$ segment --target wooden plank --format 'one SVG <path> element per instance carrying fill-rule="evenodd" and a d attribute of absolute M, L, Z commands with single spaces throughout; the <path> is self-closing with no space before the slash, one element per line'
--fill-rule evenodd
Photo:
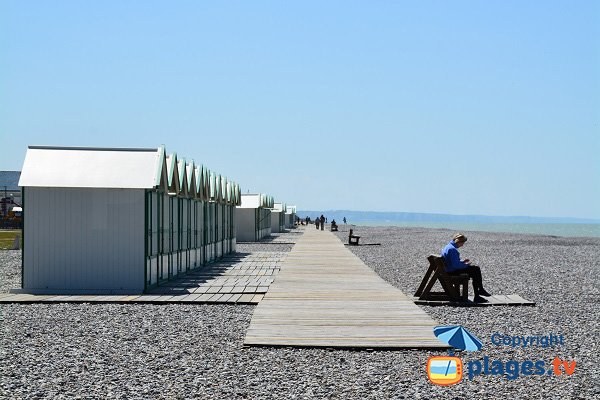
<path fill-rule="evenodd" d="M 264 296 L 263 294 L 258 294 L 254 295 L 251 301 L 251 303 L 253 303 L 257 304 L 261 302 L 263 300 Z"/>
<path fill-rule="evenodd" d="M 139 298 L 141 296 L 139 295 L 130 295 L 132 296 L 127 296 L 120 301 L 126 302 L 130 302 Z"/>
<path fill-rule="evenodd" d="M 146 302 L 151 302 L 155 301 L 159 298 L 163 296 L 161 295 L 144 295 L 137 297 L 135 300 L 135 302 L 145 303 Z M 128 297 L 126 296 L 125 298 L 121 299 L 121 301 L 126 301 L 124 300 Z"/>
<path fill-rule="evenodd" d="M 186 295 L 182 295 L 174 296 L 170 299 L 168 299 L 167 303 L 179 303 L 183 301 L 188 297 L 191 295 L 187 294 Z"/>
<path fill-rule="evenodd" d="M 152 301 L 156 302 L 168 302 L 175 296 L 165 295 L 161 295 L 163 296 L 158 296 L 157 298 Z"/>
<path fill-rule="evenodd" d="M 420 305 L 425 305 L 434 306 L 449 305 L 465 307 L 474 307 L 497 306 L 534 306 L 535 303 L 524 299 L 518 295 L 506 295 L 496 294 L 485 298 L 489 301 L 485 303 L 477 303 L 473 302 L 473 297 L 470 297 L 468 302 L 454 302 L 446 300 L 424 300 L 417 297 L 413 297 L 413 303 Z"/>
<path fill-rule="evenodd" d="M 243 304 L 246 303 L 251 303 L 252 300 L 254 296 L 254 294 L 242 294 L 238 300 L 235 302 Z"/>
<path fill-rule="evenodd" d="M 1 300 L 5 300 L 7 301 L 16 303 L 21 302 L 28 302 L 36 299 L 37 295 L 27 294 L 15 294 L 10 297 Z"/>
<path fill-rule="evenodd" d="M 191 294 L 181 301 L 183 303 L 193 303 L 203 294 L 199 293 L 193 293 L 195 294 Z"/>
<path fill-rule="evenodd" d="M 235 294 L 223 294 L 220 298 L 216 300 L 216 302 L 221 303 L 229 302 L 230 300 L 234 295 Z"/>
<path fill-rule="evenodd" d="M 84 302 L 89 301 L 94 298 L 98 296 L 96 295 L 79 295 L 75 296 L 72 296 L 69 300 L 69 301 L 74 302 Z"/>
<path fill-rule="evenodd" d="M 201 296 L 196 299 L 195 302 L 206 302 L 216 294 L 203 293 L 205 294 L 201 294 Z"/>
<path fill-rule="evenodd" d="M 219 293 L 213 293 L 215 294 L 211 294 L 211 296 L 205 301 L 210 302 L 216 302 L 217 300 L 223 296 L 223 294 Z M 207 294 L 209 294 L 208 292 Z"/>
<path fill-rule="evenodd" d="M 527 300 L 516 294 L 512 294 L 514 295 L 510 295 L 506 296 L 509 297 L 516 303 L 520 305 L 535 305 L 536 303 L 532 301 Z"/>
<path fill-rule="evenodd" d="M 234 293 L 228 301 L 228 303 L 237 303 L 239 299 L 243 294 L 239 293 Z"/>
<path fill-rule="evenodd" d="M 60 296 L 53 297 L 46 300 L 46 301 L 51 302 L 64 302 L 69 301 L 67 300 L 73 296 L 70 295 L 58 295 Z"/>

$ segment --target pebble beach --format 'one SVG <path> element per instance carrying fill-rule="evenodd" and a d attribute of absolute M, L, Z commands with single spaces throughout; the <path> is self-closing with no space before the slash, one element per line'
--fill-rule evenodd
<path fill-rule="evenodd" d="M 577 361 L 572 375 L 522 375 L 510 380 L 506 375 L 464 376 L 462 382 L 450 387 L 434 386 L 427 378 L 425 366 L 430 356 L 446 354 L 441 351 L 419 350 L 392 350 L 386 351 L 244 347 L 243 342 L 255 305 L 124 304 L 0 304 L 0 399 L 31 399 L 111 398 L 118 399 L 318 399 L 547 398 L 600 399 L 598 335 L 600 331 L 600 238 L 567 238 L 551 236 L 467 231 L 468 242 L 461 250 L 461 255 L 481 266 L 486 289 L 493 294 L 517 294 L 538 304 L 534 307 L 421 307 L 441 325 L 462 325 L 482 340 L 484 347 L 478 352 L 456 353 L 466 363 L 484 359 L 508 361 L 544 360 L 548 366 L 555 357 Z M 427 255 L 439 252 L 455 232 L 442 229 L 387 227 L 354 227 L 364 246 L 348 248 L 385 280 L 409 296 L 413 294 L 427 269 Z M 0 251 L 0 293 L 20 285 L 21 255 L 20 251 Z M 490 340 L 493 334 L 512 336 L 562 335 L 565 343 L 549 347 L 497 345 Z M 240 252 L 271 251 L 289 251 L 293 245 L 278 243 L 237 244 Z M 348 226 L 341 225 L 337 237 L 346 242 Z"/>

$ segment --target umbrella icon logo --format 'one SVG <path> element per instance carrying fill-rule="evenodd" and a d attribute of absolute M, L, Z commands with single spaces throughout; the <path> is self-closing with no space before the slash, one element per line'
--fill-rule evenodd
<path fill-rule="evenodd" d="M 438 326 L 433 329 L 435 336 L 441 341 L 457 349 L 469 351 L 476 351 L 481 349 L 483 345 L 480 339 L 472 334 L 466 329 L 461 326 Z"/>
<path fill-rule="evenodd" d="M 454 355 L 451 349 L 448 356 L 434 356 L 429 358 L 427 365 L 427 372 L 429 380 L 436 385 L 448 386 L 453 385 L 461 381 L 463 369 L 462 360 Z M 438 326 L 433 330 L 436 337 L 443 342 L 457 349 L 471 351 L 476 351 L 482 349 L 482 342 L 475 336 L 466 329 L 461 326 Z"/>

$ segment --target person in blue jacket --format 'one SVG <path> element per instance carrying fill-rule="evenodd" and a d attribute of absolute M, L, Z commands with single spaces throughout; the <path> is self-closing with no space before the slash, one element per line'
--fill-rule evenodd
<path fill-rule="evenodd" d="M 445 259 L 446 272 L 451 275 L 458 275 L 462 273 L 468 273 L 472 281 L 475 296 L 474 297 L 474 302 L 486 302 L 488 301 L 481 296 L 491 296 L 483 287 L 480 267 L 473 265 L 469 259 L 465 259 L 461 260 L 458 249 L 464 245 L 467 240 L 466 236 L 460 233 L 454 235 L 452 240 L 443 249 L 441 255 Z"/>

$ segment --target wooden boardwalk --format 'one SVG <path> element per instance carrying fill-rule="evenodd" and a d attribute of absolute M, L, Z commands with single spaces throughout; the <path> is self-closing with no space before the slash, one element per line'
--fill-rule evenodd
<path fill-rule="evenodd" d="M 447 348 L 432 332 L 437 323 L 399 290 L 386 282 L 342 244 L 338 238 L 328 231 L 319 231 L 309 226 L 282 264 L 280 272 L 265 296 L 256 308 L 245 338 L 245 345 L 318 347 L 365 348 Z"/>

